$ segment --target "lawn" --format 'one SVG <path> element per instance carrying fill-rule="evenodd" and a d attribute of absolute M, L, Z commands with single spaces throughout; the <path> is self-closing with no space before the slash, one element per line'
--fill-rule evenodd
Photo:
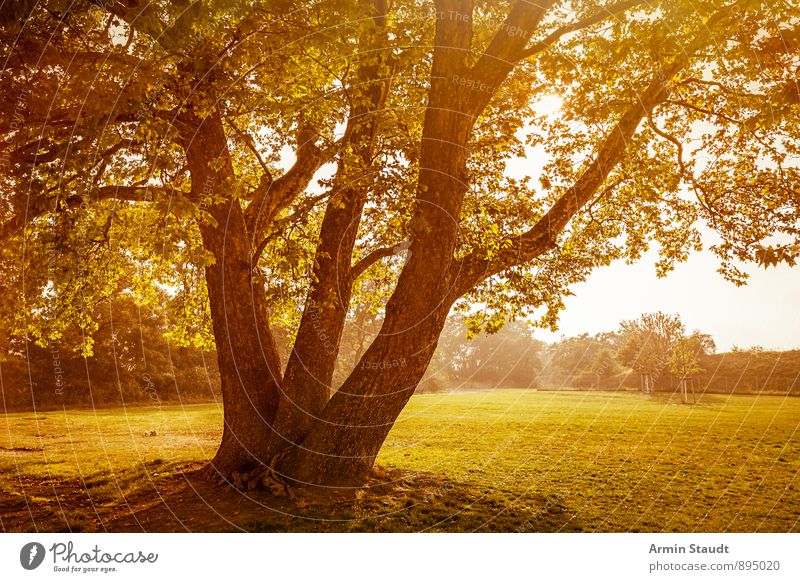
<path fill-rule="evenodd" d="M 184 518 L 178 518 L 187 481 L 182 475 L 213 455 L 220 434 L 221 410 L 217 405 L 203 405 L 7 414 L 0 419 L 0 514 L 3 530 L 187 529 L 373 531 L 800 531 L 800 398 L 704 395 L 696 405 L 682 405 L 673 399 L 628 393 L 497 391 L 414 396 L 392 431 L 377 461 L 395 481 L 379 493 L 360 494 L 328 506 L 301 496 L 273 503 L 265 493 L 260 499 L 230 490 L 226 494 L 202 493 L 190 482 L 195 504 L 215 498 L 217 521 L 195 521 L 187 498 Z"/>

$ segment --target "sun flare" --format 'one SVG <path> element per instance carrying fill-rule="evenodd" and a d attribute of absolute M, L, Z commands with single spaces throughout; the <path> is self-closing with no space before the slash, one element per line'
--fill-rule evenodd
<path fill-rule="evenodd" d="M 563 102 L 561 96 L 554 94 L 545 94 L 536 101 L 534 105 L 534 110 L 536 114 L 542 117 L 550 117 L 558 113 L 561 109 Z"/>

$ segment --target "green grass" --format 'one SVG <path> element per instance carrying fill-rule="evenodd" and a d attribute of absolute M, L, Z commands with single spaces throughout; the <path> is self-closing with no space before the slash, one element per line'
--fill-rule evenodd
<path fill-rule="evenodd" d="M 381 466 L 440 475 L 440 485 L 386 500 L 367 498 L 333 517 L 353 521 L 344 529 L 385 530 L 612 531 L 797 531 L 800 527 L 800 399 L 775 396 L 705 396 L 694 406 L 681 405 L 672 399 L 621 393 L 504 391 L 414 396 L 394 427 L 377 461 Z M 0 418 L 0 494 L 19 494 L 16 483 L 29 479 L 71 480 L 91 489 L 93 498 L 115 504 L 147 483 L 174 475 L 180 468 L 212 456 L 220 433 L 221 409 L 215 405 L 198 406 L 11 414 Z M 252 522 L 249 529 L 273 529 L 269 522 Z M 153 429 L 158 436 L 144 436 Z"/>
<path fill-rule="evenodd" d="M 506 508 L 500 520 L 513 520 L 514 512 L 525 512 L 528 499 L 544 496 L 546 506 L 566 514 L 563 530 L 599 531 L 772 531 L 797 530 L 800 511 L 800 400 L 780 397 L 706 396 L 695 406 L 680 405 L 676 401 L 632 394 L 505 391 L 468 394 L 420 396 L 412 400 L 379 457 L 383 464 L 443 474 L 471 485 L 475 493 L 502 497 Z"/>
<path fill-rule="evenodd" d="M 55 411 L 43 413 L 20 413 L 0 415 L 0 475 L 0 492 L 16 489 L 8 483 L 16 478 L 44 479 L 50 481 L 77 481 L 83 487 L 90 488 L 96 498 L 109 501 L 120 500 L 153 479 L 173 474 L 189 463 L 213 456 L 221 431 L 221 409 L 215 405 L 192 405 L 188 406 L 163 406 L 159 408 L 135 407 L 115 409 Z"/>

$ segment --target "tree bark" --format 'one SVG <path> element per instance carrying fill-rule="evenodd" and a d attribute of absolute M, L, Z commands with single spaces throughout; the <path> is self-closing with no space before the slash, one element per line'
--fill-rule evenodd
<path fill-rule="evenodd" d="M 424 294 L 419 293 L 420 273 L 434 274 L 423 251 L 412 256 L 386 309 L 386 317 L 380 333 L 367 350 L 354 370 L 332 398 L 300 446 L 294 449 L 279 468 L 284 477 L 303 484 L 332 485 L 359 485 L 368 476 L 379 450 L 395 421 L 422 378 L 434 352 L 451 304 L 443 295 L 443 285 Z"/>
<path fill-rule="evenodd" d="M 386 306 L 386 313 L 380 333 L 367 350 L 354 370 L 330 401 L 299 447 L 294 448 L 280 463 L 279 470 L 284 477 L 303 484 L 328 485 L 358 485 L 365 480 L 388 433 L 427 369 L 452 304 L 458 295 L 454 293 L 454 252 L 457 244 L 458 218 L 467 186 L 467 143 L 475 117 L 464 113 L 469 107 L 469 94 L 453 91 L 453 77 L 464 70 L 463 51 L 471 45 L 471 28 L 460 19 L 439 21 L 431 86 L 423 133 L 419 179 L 408 260 L 399 278 L 396 289 Z M 472 11 L 472 2 L 457 0 L 446 5 L 454 10 Z"/>
<path fill-rule="evenodd" d="M 275 432 L 276 438 L 283 441 L 283 446 L 298 442 L 319 417 L 328 401 L 333 374 L 339 351 L 342 333 L 352 293 L 351 258 L 365 200 L 364 196 L 357 190 L 348 189 L 326 208 L 316 254 L 312 285 L 306 303 L 295 343 L 289 358 L 283 384 L 284 390 Z"/>
<path fill-rule="evenodd" d="M 236 189 L 234 173 L 220 116 L 216 112 L 203 119 L 192 119 L 187 125 L 195 130 L 184 136 L 188 164 L 192 180 L 192 197 L 214 220 L 199 219 L 204 248 L 214 256 L 214 263 L 206 267 L 205 272 L 214 335 L 217 349 L 224 409 L 224 428 L 221 443 L 211 465 L 225 478 L 235 471 L 244 471 L 269 461 L 272 452 L 269 447 L 271 428 L 278 406 L 280 390 L 280 360 L 269 324 L 264 292 L 254 281 L 251 259 L 252 250 L 241 206 L 237 198 L 229 194 Z"/>
<path fill-rule="evenodd" d="M 615 126 L 575 186 L 561 198 L 532 230 L 517 237 L 499 259 L 487 261 L 479 250 L 459 261 L 455 258 L 461 207 L 469 182 L 467 167 L 469 138 L 476 119 L 490 99 L 471 90 L 459 90 L 465 79 L 502 81 L 511 68 L 490 66 L 493 59 L 519 50 L 500 35 L 474 67 L 469 65 L 472 43 L 471 0 L 437 0 L 437 26 L 430 88 L 423 129 L 416 200 L 411 226 L 410 254 L 386 309 L 382 329 L 338 392 L 324 405 L 323 391 L 329 385 L 349 299 L 352 276 L 351 255 L 363 203 L 357 190 L 345 194 L 345 210 L 330 208 L 324 219 L 328 226 L 319 246 L 317 283 L 310 293 L 300 340 L 294 354 L 286 385 L 291 387 L 291 405 L 302 403 L 300 418 L 287 411 L 277 424 L 285 423 L 280 435 L 292 445 L 273 458 L 270 468 L 294 483 L 324 486 L 350 486 L 363 484 L 385 439 L 427 369 L 452 304 L 478 282 L 521 262 L 529 261 L 551 248 L 555 237 L 594 194 L 620 160 L 628 140 L 649 110 L 666 96 L 665 83 L 686 65 L 688 56 L 704 44 L 699 41 L 662 70 Z M 248 277 L 225 269 L 209 275 L 209 287 L 234 286 L 238 295 L 253 281 Z M 253 298 L 250 329 L 228 343 L 233 347 L 249 333 L 269 331 L 258 298 Z M 262 407 L 255 406 L 259 422 L 269 425 L 269 415 L 260 414 L 261 407 L 274 415 L 276 390 L 265 390 L 258 394 L 265 399 Z M 542 14 L 517 3 L 509 20 L 525 20 L 535 26 Z M 204 239 L 217 255 L 225 249 L 226 237 L 205 226 Z M 260 355 L 275 386 L 279 363 L 269 347 Z M 230 324 L 219 312 L 226 304 L 213 308 L 215 332 L 230 335 Z M 231 202 L 228 214 L 216 212 L 236 228 L 238 205 Z M 273 449 L 255 436 L 253 447 L 263 446 L 266 452 L 250 456 L 267 460 Z M 236 416 L 236 399 L 248 390 L 232 391 L 232 414 Z M 321 312 L 326 316 L 322 328 L 330 337 L 324 337 L 315 321 Z M 645 391 L 650 394 L 653 380 L 645 374 Z M 242 424 L 237 417 L 230 420 L 248 428 L 257 424 Z M 229 416 L 226 402 L 226 432 Z M 227 344 L 223 352 L 234 352 Z M 340 292 L 342 282 L 348 287 Z"/>

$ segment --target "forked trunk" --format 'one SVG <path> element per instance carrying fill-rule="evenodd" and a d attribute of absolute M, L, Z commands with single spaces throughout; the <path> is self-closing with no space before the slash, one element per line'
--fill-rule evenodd
<path fill-rule="evenodd" d="M 309 431 L 312 425 L 320 416 L 330 396 L 330 388 L 352 292 L 351 259 L 364 204 L 364 197 L 358 190 L 348 189 L 327 205 L 315 259 L 314 282 L 307 299 L 294 347 L 290 355 L 283 384 L 284 388 L 275 434 L 279 448 L 296 443 Z"/>
<path fill-rule="evenodd" d="M 352 266 L 352 258 L 369 186 L 368 179 L 363 176 L 373 161 L 379 122 L 377 115 L 384 106 L 391 79 L 385 27 L 389 4 L 384 0 L 362 0 L 361 5 L 365 15 L 372 16 L 365 22 L 360 47 L 365 55 L 359 65 L 352 93 L 353 104 L 346 131 L 348 145 L 353 153 L 343 155 L 338 163 L 333 195 L 327 205 L 316 250 L 312 281 L 294 346 L 290 355 L 283 381 L 283 394 L 274 433 L 277 448 L 295 445 L 304 437 L 319 418 L 330 396 L 330 389 L 340 347 L 340 343 L 351 298 L 355 275 Z"/>
<path fill-rule="evenodd" d="M 391 298 L 386 305 L 385 316 L 380 333 L 364 354 L 354 370 L 332 398 L 299 446 L 294 448 L 279 464 L 278 468 L 285 478 L 304 484 L 325 485 L 359 485 L 365 480 L 374 464 L 376 456 L 394 423 L 421 380 L 431 360 L 451 306 L 457 295 L 454 285 L 457 275 L 454 256 L 458 233 L 457 222 L 467 182 L 466 162 L 467 156 L 466 144 L 472 119 L 462 114 L 449 101 L 453 94 L 446 82 L 437 82 L 431 92 L 432 107 L 428 110 L 420 164 L 418 199 L 407 260 Z"/>
<path fill-rule="evenodd" d="M 385 322 L 379 335 L 366 351 L 355 369 L 334 395 L 300 446 L 293 449 L 278 468 L 283 477 L 302 484 L 333 486 L 360 485 L 369 474 L 378 452 L 397 418 L 425 373 L 446 320 L 450 304 L 439 300 L 435 291 L 420 298 L 416 277 L 404 275 L 387 307 Z M 424 256 L 415 260 L 424 264 Z"/>

